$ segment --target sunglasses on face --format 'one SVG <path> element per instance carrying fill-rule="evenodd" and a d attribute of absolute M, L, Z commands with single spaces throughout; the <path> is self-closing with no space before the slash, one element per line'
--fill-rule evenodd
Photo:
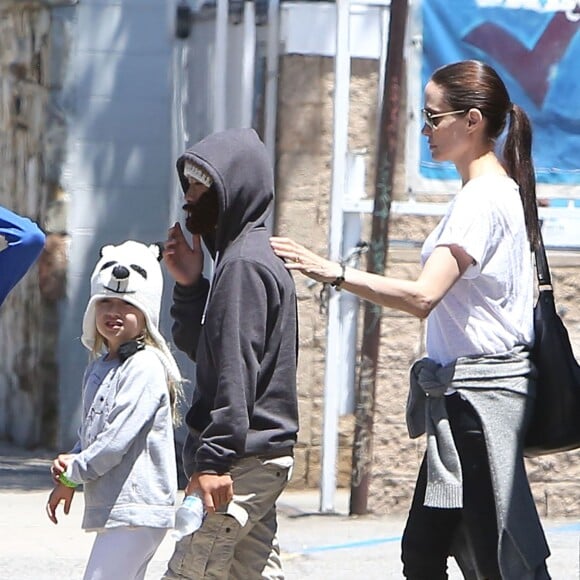
<path fill-rule="evenodd" d="M 421 110 L 422 114 L 423 123 L 431 129 L 435 129 L 439 125 L 439 120 L 443 117 L 452 115 L 463 114 L 467 112 L 467 110 L 457 110 L 439 113 L 432 113 L 424 108 Z"/>

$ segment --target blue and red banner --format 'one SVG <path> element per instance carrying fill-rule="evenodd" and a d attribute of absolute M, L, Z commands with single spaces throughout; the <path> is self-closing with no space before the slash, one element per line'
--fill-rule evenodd
<path fill-rule="evenodd" d="M 482 60 L 493 66 L 506 82 L 512 101 L 523 107 L 530 117 L 534 130 L 533 154 L 539 183 L 573 186 L 580 186 L 580 33 L 580 5 L 573 1 L 556 0 L 422 0 L 423 46 L 422 77 L 423 87 L 434 69 L 445 64 L 466 59 Z M 432 163 L 426 141 L 422 138 L 420 153 L 420 174 L 427 179 L 457 179 L 454 168 L 448 164 Z"/>

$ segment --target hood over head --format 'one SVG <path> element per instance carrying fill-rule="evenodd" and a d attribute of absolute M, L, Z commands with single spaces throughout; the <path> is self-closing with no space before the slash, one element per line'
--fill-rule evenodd
<path fill-rule="evenodd" d="M 273 172 L 266 148 L 253 129 L 231 129 L 209 135 L 188 149 L 178 160 L 176 165 L 183 192 L 187 191 L 189 184 L 184 172 L 186 161 L 191 162 L 199 167 L 213 179 L 213 188 L 218 196 L 220 211 L 215 236 L 203 236 L 204 242 L 212 254 L 225 249 L 244 232 L 256 226 L 265 225 L 266 219 L 272 210 L 274 195 L 274 185 Z"/>

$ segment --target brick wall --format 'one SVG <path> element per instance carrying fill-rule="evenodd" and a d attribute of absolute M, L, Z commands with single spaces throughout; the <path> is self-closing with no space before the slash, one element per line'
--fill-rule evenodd
<path fill-rule="evenodd" d="M 333 61 L 324 57 L 288 55 L 281 59 L 279 94 L 277 165 L 277 230 L 280 235 L 290 235 L 322 255 L 327 252 L 328 214 L 331 181 Z M 379 513 L 405 512 L 408 508 L 418 467 L 424 448 L 424 439 L 411 441 L 407 435 L 404 414 L 408 385 L 408 370 L 413 360 L 422 354 L 423 324 L 413 317 L 386 309 L 382 318 L 382 334 L 376 398 L 372 476 L 369 492 L 369 510 Z M 320 313 L 318 296 L 320 285 L 309 286 L 305 277 L 296 276 L 299 300 L 300 332 L 299 387 L 301 426 L 293 487 L 319 486 L 325 355 L 326 316 Z M 580 450 L 528 462 L 530 479 L 540 512 L 552 516 L 577 515 L 580 493 Z M 374 171 L 373 159 L 376 153 L 378 64 L 373 61 L 353 60 L 349 128 L 349 149 L 368 150 L 367 190 L 372 196 Z M 565 311 L 565 321 L 580 353 L 580 317 L 574 307 L 580 290 L 579 256 L 551 256 L 558 305 Z M 338 475 L 338 486 L 349 487 L 353 432 L 353 416 L 343 416 L 340 421 Z M 392 217 L 390 239 L 413 239 L 421 241 L 437 222 L 436 218 Z M 387 275 L 409 278 L 418 276 L 418 252 L 390 248 Z M 402 180 L 403 159 L 396 169 L 395 198 L 404 196 Z"/>
<path fill-rule="evenodd" d="M 333 60 L 324 58 L 288 56 L 282 59 L 280 81 L 278 110 L 277 179 L 277 215 L 278 233 L 291 235 L 319 253 L 325 253 L 327 247 L 329 202 L 331 182 Z M 296 487 L 317 487 L 320 477 L 320 466 L 326 331 L 326 317 L 320 313 L 320 285 L 310 286 L 304 277 L 296 277 L 299 303 L 300 325 L 299 394 L 301 427 L 296 455 L 297 459 L 292 485 Z M 353 61 L 351 88 L 352 99 L 349 132 L 349 148 L 359 150 L 374 146 L 376 131 L 377 90 L 378 66 L 374 61 Z M 347 485 L 350 479 L 350 463 L 353 417 L 341 418 L 339 477 L 340 486 Z"/>

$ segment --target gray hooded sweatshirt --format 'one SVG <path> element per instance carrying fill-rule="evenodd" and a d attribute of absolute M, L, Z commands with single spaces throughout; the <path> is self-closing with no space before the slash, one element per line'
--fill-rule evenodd
<path fill-rule="evenodd" d="M 78 484 L 84 483 L 84 498 L 85 508 L 82 528 L 89 530 L 127 526 L 141 526 L 161 528 L 173 528 L 177 482 L 177 477 L 171 409 L 165 367 L 156 349 L 148 347 L 121 363 L 117 358 L 109 360 L 102 356 L 88 365 L 83 382 L 83 422 L 79 431 L 79 439 L 71 453 L 76 454 L 65 472 L 69 479 Z"/>
<path fill-rule="evenodd" d="M 196 382 L 191 407 L 185 418 L 189 431 L 184 448 L 184 467 L 187 475 L 202 471 L 226 473 L 235 461 L 246 456 L 274 457 L 292 454 L 298 431 L 298 412 L 296 386 L 296 369 L 298 348 L 296 295 L 292 277 L 270 247 L 266 220 L 273 208 L 273 174 L 265 147 L 253 129 L 235 129 L 211 135 L 187 150 L 177 163 L 177 170 L 185 193 L 189 185 L 183 171 L 186 159 L 193 161 L 212 177 L 219 201 L 219 217 L 215 235 L 204 236 L 204 243 L 214 258 L 215 267 L 212 283 L 203 277 L 192 287 L 175 285 L 171 313 L 174 320 L 172 331 L 175 345 L 196 362 Z"/>

